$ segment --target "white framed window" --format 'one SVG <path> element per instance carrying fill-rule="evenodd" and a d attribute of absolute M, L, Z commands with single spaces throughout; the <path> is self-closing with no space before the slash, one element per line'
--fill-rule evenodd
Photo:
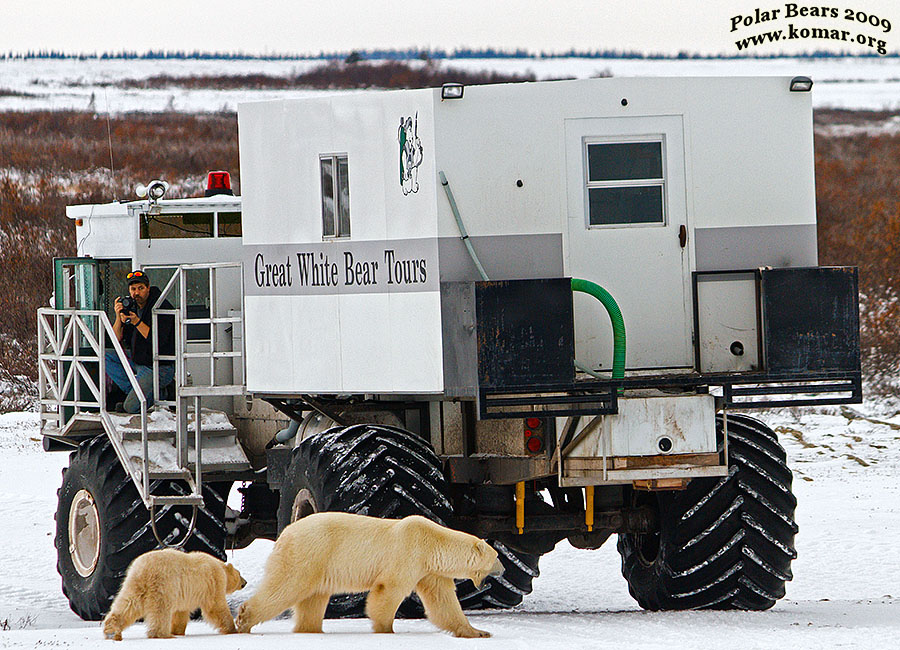
<path fill-rule="evenodd" d="M 624 140 L 584 140 L 584 164 L 586 191 L 587 223 L 588 228 L 629 225 L 666 225 L 666 213 L 665 142 L 662 136 Z"/>
<path fill-rule="evenodd" d="M 142 240 L 162 239 L 242 237 L 241 211 L 221 211 L 213 212 L 183 211 L 179 212 L 141 213 L 139 236 Z"/>
<path fill-rule="evenodd" d="M 328 154 L 319 156 L 322 199 L 322 210 L 323 238 L 337 238 L 350 236 L 350 209 L 348 163 L 348 154 Z"/>

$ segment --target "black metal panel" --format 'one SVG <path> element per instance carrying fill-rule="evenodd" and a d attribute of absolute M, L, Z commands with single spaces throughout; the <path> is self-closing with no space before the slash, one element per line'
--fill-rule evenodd
<path fill-rule="evenodd" d="M 446 397 L 475 397 L 477 384 L 474 282 L 459 282 L 445 283 L 441 282 L 440 287 L 442 326 L 444 384 L 444 393 Z"/>
<path fill-rule="evenodd" d="M 857 268 L 853 267 L 816 267 L 812 268 L 760 269 L 760 300 L 763 324 L 763 345 L 765 369 L 770 374 L 800 375 L 812 372 L 850 372 L 859 370 L 860 353 Z"/>
<path fill-rule="evenodd" d="M 571 281 L 565 278 L 476 282 L 475 296 L 477 331 L 477 357 L 479 388 L 520 387 L 553 384 L 571 384 L 574 380 L 574 329 Z"/>
<path fill-rule="evenodd" d="M 271 448 L 266 450 L 267 468 L 266 476 L 268 484 L 272 489 L 281 490 L 287 473 L 287 469 L 290 463 L 292 449 L 284 446 Z"/>

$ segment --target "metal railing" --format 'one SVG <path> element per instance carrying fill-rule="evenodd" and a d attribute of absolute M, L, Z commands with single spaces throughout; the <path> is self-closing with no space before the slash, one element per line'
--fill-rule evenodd
<path fill-rule="evenodd" d="M 242 316 L 217 316 L 218 306 L 218 273 L 224 269 L 236 269 L 240 278 L 242 263 L 202 263 L 178 266 L 161 293 L 152 312 L 152 332 L 159 332 L 159 317 L 174 316 L 175 334 L 174 354 L 167 355 L 160 353 L 158 337 L 153 337 L 153 364 L 154 394 L 157 403 L 174 407 L 176 415 L 176 435 L 175 446 L 179 467 L 188 468 L 188 410 L 187 399 L 193 400 L 195 447 L 194 491 L 197 497 L 202 495 L 201 433 L 202 429 L 202 397 L 207 396 L 243 395 L 244 369 L 242 364 L 241 382 L 237 384 L 232 383 L 225 385 L 216 385 L 216 361 L 222 359 L 243 360 L 243 330 L 240 337 L 241 347 L 237 350 L 222 349 L 226 339 L 218 334 L 217 325 L 228 325 L 232 328 L 243 328 Z M 187 271 L 208 271 L 210 304 L 208 317 L 187 317 Z M 187 385 L 187 360 L 208 358 L 210 378 L 209 385 Z M 169 361 L 175 363 L 175 400 L 163 399 L 159 383 L 159 363 Z M 208 326 L 210 335 L 207 350 L 189 352 L 185 349 L 188 338 L 188 327 L 192 325 Z M 169 309 L 160 307 L 173 291 L 178 286 L 178 307 Z M 242 283 L 238 280 L 241 291 L 239 304 L 243 305 Z M 234 335 L 231 340 L 233 348 Z"/>
<path fill-rule="evenodd" d="M 245 370 L 242 363 L 241 381 L 237 384 L 219 385 L 215 383 L 217 361 L 224 359 L 241 360 L 243 356 L 243 316 L 217 316 L 219 272 L 226 269 L 234 269 L 238 271 L 237 285 L 241 288 L 239 305 L 243 305 L 243 288 L 240 280 L 242 263 L 206 263 L 179 265 L 161 292 L 156 304 L 161 305 L 178 286 L 178 307 L 173 309 L 153 308 L 153 332 L 158 331 L 158 316 L 176 316 L 175 350 L 173 355 L 160 355 L 157 338 L 153 342 L 154 374 L 154 395 L 160 395 L 158 380 L 159 362 L 171 361 L 176 364 L 175 382 L 182 392 L 190 395 L 199 394 L 208 396 L 242 394 Z M 198 271 L 208 271 L 209 293 L 209 316 L 189 317 L 187 307 L 187 272 Z M 187 372 L 186 364 L 189 359 L 207 359 L 209 366 L 210 384 L 203 386 L 188 387 L 185 383 Z M 188 352 L 186 348 L 189 326 L 209 326 L 210 337 L 207 350 Z M 219 334 L 217 325 L 229 325 L 232 329 L 241 327 L 241 348 L 237 350 L 222 348 L 227 339 Z M 175 400 L 157 399 L 160 403 L 176 406 Z"/>
<path fill-rule="evenodd" d="M 39 398 L 42 421 L 54 421 L 61 436 L 75 422 L 87 420 L 99 421 L 107 433 L 116 431 L 116 427 L 107 409 L 106 398 L 106 374 L 105 353 L 108 340 L 116 354 L 140 403 L 141 444 L 144 451 L 141 469 L 135 468 L 119 435 L 108 435 L 121 464 L 134 483 L 145 506 L 151 507 L 147 417 L 147 401 L 106 313 L 100 310 L 65 310 L 42 308 L 38 310 L 38 376 Z M 96 370 L 96 381 L 92 372 Z"/>
<path fill-rule="evenodd" d="M 151 523 L 156 537 L 155 510 L 156 506 L 193 505 L 192 521 L 185 536 L 177 546 L 183 545 L 193 530 L 198 507 L 202 505 L 202 397 L 207 396 L 222 396 L 243 394 L 244 364 L 239 383 L 235 384 L 233 374 L 230 385 L 216 385 L 216 360 L 228 359 L 243 360 L 243 320 L 241 316 L 217 317 L 218 272 L 227 268 L 236 268 L 240 277 L 242 265 L 238 263 L 211 263 L 178 266 L 152 309 L 153 391 L 156 405 L 174 407 L 176 412 L 175 441 L 177 464 L 177 477 L 170 471 L 151 473 L 148 428 L 148 398 L 141 388 L 106 313 L 102 310 L 38 309 L 39 395 L 42 422 L 55 422 L 58 437 L 63 438 L 81 422 L 101 422 L 122 466 L 135 485 L 142 501 L 149 510 Z M 105 355 L 108 342 L 112 346 L 140 403 L 141 456 L 140 467 L 136 467 L 126 448 L 121 434 L 107 409 Z M 186 272 L 193 270 L 209 270 L 210 308 L 208 317 L 188 318 Z M 203 386 L 186 386 L 187 359 L 209 358 L 210 384 Z M 186 481 L 190 489 L 189 495 L 151 495 L 151 478 L 178 478 Z M 191 352 L 185 350 L 189 325 L 208 325 L 210 336 L 207 351 Z M 160 316 L 174 319 L 174 354 L 161 354 L 158 337 Z M 164 400 L 159 380 L 159 365 L 171 361 L 175 366 L 175 400 Z M 240 349 L 224 350 L 227 336 L 220 336 L 216 327 L 223 325 L 240 329 Z M 195 458 L 193 477 L 189 468 L 188 400 L 193 401 Z M 179 291 L 178 308 L 159 308 L 177 284 Z M 243 305 L 242 290 L 239 303 Z"/>

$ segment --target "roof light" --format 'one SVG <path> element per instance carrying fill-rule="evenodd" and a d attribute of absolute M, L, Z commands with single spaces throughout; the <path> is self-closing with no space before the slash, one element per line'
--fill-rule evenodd
<path fill-rule="evenodd" d="M 138 197 L 143 198 L 148 198 L 155 203 L 163 197 L 169 188 L 169 184 L 162 180 L 152 180 L 148 185 L 138 184 L 135 188 L 135 192 Z"/>
<path fill-rule="evenodd" d="M 810 77 L 803 76 L 797 76 L 792 79 L 790 83 L 790 92 L 809 92 L 814 84 Z"/>
<path fill-rule="evenodd" d="M 464 92 L 464 86 L 459 83 L 446 83 L 442 85 L 441 92 L 441 100 L 452 99 L 462 99 Z"/>
<path fill-rule="evenodd" d="M 230 175 L 228 171 L 209 171 L 207 179 L 207 187 L 205 193 L 206 197 L 218 195 L 226 195 L 233 196 L 233 192 L 231 188 Z"/>

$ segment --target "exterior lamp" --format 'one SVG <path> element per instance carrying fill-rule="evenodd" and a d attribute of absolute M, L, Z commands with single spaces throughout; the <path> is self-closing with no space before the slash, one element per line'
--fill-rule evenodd
<path fill-rule="evenodd" d="M 441 100 L 452 99 L 462 99 L 464 91 L 464 86 L 459 83 L 446 83 L 442 85 L 441 92 Z"/>
<path fill-rule="evenodd" d="M 797 76 L 792 79 L 790 83 L 790 92 L 808 92 L 812 89 L 813 82 L 810 77 L 802 76 Z"/>
<path fill-rule="evenodd" d="M 169 186 L 167 182 L 160 180 L 153 180 L 147 185 L 139 184 L 135 189 L 137 196 L 143 198 L 148 197 L 153 204 L 162 198 L 168 190 Z"/>

